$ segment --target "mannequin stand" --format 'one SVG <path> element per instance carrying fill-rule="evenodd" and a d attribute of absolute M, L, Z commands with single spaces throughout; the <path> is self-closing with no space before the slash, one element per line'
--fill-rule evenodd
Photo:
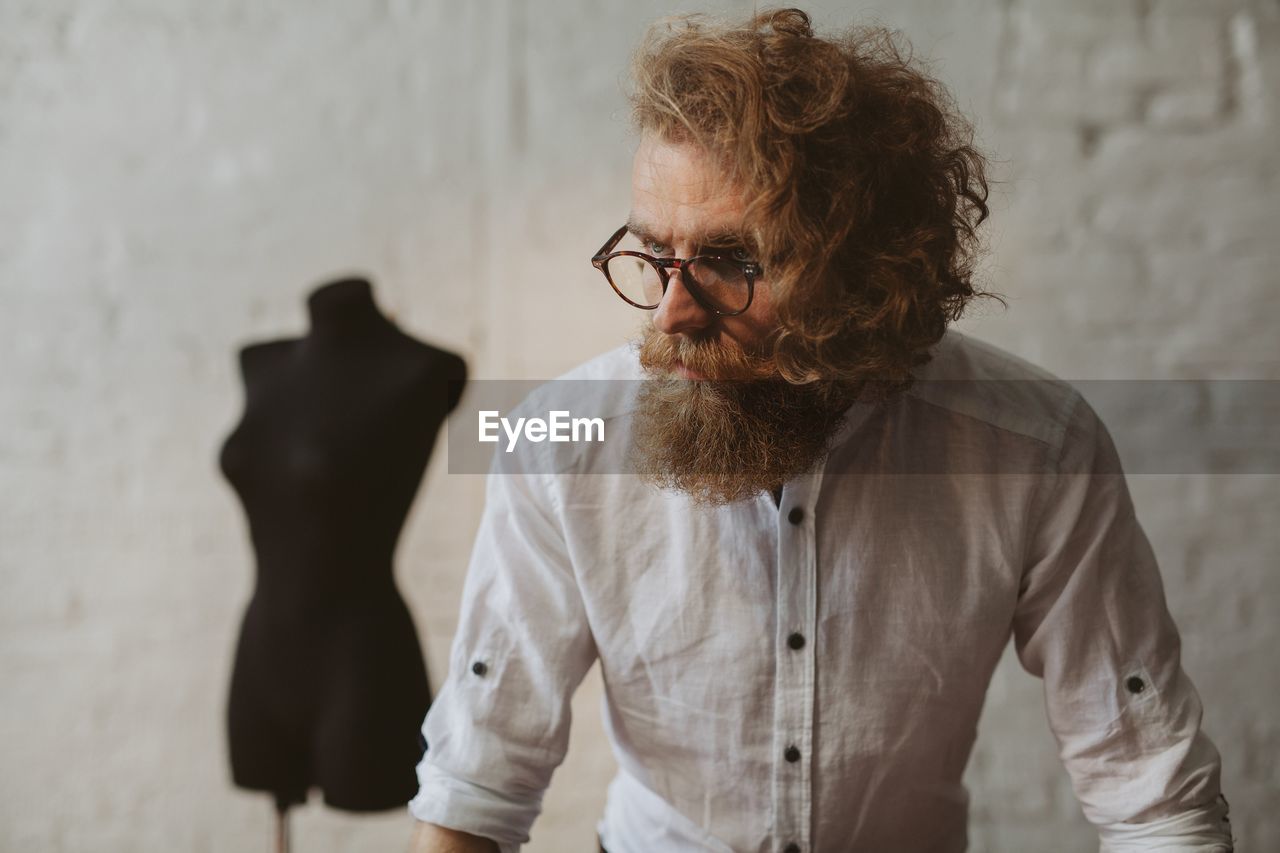
<path fill-rule="evenodd" d="M 275 846 L 275 853 L 289 853 L 288 812 L 288 804 L 277 802 L 276 807 L 276 823 Z"/>

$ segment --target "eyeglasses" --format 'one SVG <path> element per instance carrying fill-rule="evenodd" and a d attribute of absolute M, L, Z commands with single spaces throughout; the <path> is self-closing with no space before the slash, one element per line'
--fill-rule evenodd
<path fill-rule="evenodd" d="M 665 294 L 672 270 L 683 272 L 682 281 L 694 299 L 707 310 L 722 316 L 735 316 L 747 311 L 753 297 L 755 279 L 763 275 L 763 268 L 757 262 L 733 257 L 729 254 L 709 253 L 685 259 L 657 257 L 632 249 L 614 250 L 629 232 L 625 225 L 618 229 L 591 259 L 592 264 L 601 271 L 615 292 L 627 303 L 645 310 L 655 310 Z"/>

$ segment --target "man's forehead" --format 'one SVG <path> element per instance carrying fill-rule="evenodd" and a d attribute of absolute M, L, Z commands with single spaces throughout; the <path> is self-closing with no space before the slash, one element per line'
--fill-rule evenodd
<path fill-rule="evenodd" d="M 683 196 L 706 199 L 739 195 L 738 190 L 725 170 L 699 146 L 688 142 L 671 142 L 645 134 L 635 152 L 633 168 L 633 181 L 642 184 L 660 184 Z"/>
<path fill-rule="evenodd" d="M 696 242 L 733 237 L 739 235 L 745 206 L 738 189 L 701 149 L 688 143 L 672 143 L 646 136 L 636 151 L 632 185 L 632 209 L 628 224 L 634 234 L 666 240 L 685 239 Z"/>

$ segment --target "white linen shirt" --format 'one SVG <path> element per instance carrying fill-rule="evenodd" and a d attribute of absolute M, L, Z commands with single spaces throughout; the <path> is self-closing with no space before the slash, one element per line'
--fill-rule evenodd
<path fill-rule="evenodd" d="M 1218 752 L 1201 729 L 1201 701 L 1180 665 L 1180 645 L 1150 545 L 1139 525 L 1110 436 L 1088 403 L 1065 382 L 991 345 L 949 329 L 912 388 L 881 407 L 856 403 L 822 464 L 784 485 L 780 507 L 768 493 L 725 507 L 703 507 L 601 463 L 596 446 L 538 444 L 524 454 L 496 453 L 445 680 L 422 726 L 429 748 L 417 768 L 420 790 L 408 807 L 415 818 L 494 839 L 505 853 L 527 841 L 545 789 L 567 750 L 571 696 L 594 661 L 602 664 L 606 729 L 619 765 L 598 829 L 609 852 L 965 851 L 968 795 L 962 781 L 991 674 L 1012 635 L 1021 665 L 1043 680 L 1047 717 L 1084 814 L 1098 828 L 1102 851 L 1230 851 Z M 566 374 L 571 379 L 639 379 L 636 353 L 624 346 Z M 607 405 L 606 429 L 628 430 L 635 382 L 623 382 Z"/>

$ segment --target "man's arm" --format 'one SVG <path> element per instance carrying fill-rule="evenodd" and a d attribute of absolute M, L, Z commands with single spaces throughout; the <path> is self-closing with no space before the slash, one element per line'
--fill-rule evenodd
<path fill-rule="evenodd" d="M 1064 437 L 1053 472 L 1045 475 L 1034 507 L 1014 627 L 1015 647 L 1024 669 L 1044 680 L 1046 713 L 1085 817 L 1098 828 L 1103 853 L 1155 850 L 1183 853 L 1221 853 L 1232 850 L 1231 832 L 1220 790 L 1220 756 L 1201 728 L 1202 708 L 1199 697 L 1180 664 L 1180 638 L 1169 612 L 1153 551 L 1135 516 L 1120 461 L 1105 427 L 1083 398 L 1076 398 L 1067 417 Z"/>
<path fill-rule="evenodd" d="M 423 821 L 417 821 L 410 843 L 409 853 L 498 853 L 499 847 L 490 839 L 442 827 Z"/>
<path fill-rule="evenodd" d="M 515 454 L 497 453 L 487 481 L 486 502 L 464 585 L 459 624 L 451 648 L 448 673 L 421 727 L 428 748 L 416 769 L 420 789 L 407 808 L 416 820 L 490 840 L 501 853 L 510 853 L 529 840 L 529 830 L 541 809 L 542 796 L 568 748 L 572 696 L 597 654 L 564 536 L 562 510 L 550 466 L 536 458 L 543 444 L 531 444 Z"/>

